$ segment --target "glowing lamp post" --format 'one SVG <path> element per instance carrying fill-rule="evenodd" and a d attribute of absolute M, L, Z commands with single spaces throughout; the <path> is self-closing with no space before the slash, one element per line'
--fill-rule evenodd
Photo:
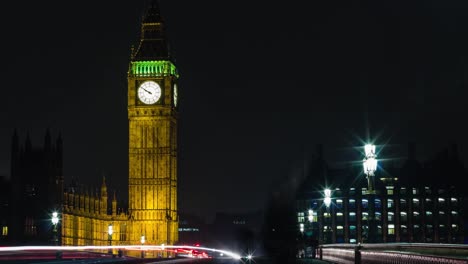
<path fill-rule="evenodd" d="M 108 234 L 109 246 L 112 246 L 112 238 L 113 230 L 113 226 L 114 225 L 110 224 L 108 226 Z M 112 248 L 109 248 L 108 252 L 109 254 L 113 254 L 113 252 Z"/>
<path fill-rule="evenodd" d="M 146 236 L 142 235 L 140 240 L 142 247 L 145 243 L 145 237 Z M 143 249 L 143 247 L 141 253 L 141 258 L 144 258 L 145 256 Z"/>
<path fill-rule="evenodd" d="M 308 210 L 308 220 L 311 224 L 313 221 L 313 212 L 314 214 L 313 210 Z"/>
<path fill-rule="evenodd" d="M 375 145 L 368 144 L 364 146 L 365 152 L 365 157 L 363 161 L 363 165 L 364 173 L 366 176 L 368 183 L 368 191 L 367 189 L 369 211 L 368 216 L 368 243 L 376 243 L 376 233 L 375 210 L 375 197 L 376 193 L 375 188 L 375 179 L 374 181 L 375 172 L 377 169 L 377 161 L 375 152 L 376 148 Z"/>
<path fill-rule="evenodd" d="M 58 233 L 57 225 L 58 227 L 59 220 L 58 211 L 57 213 L 56 211 L 52 213 L 52 217 L 51 220 L 53 227 L 53 233 L 54 245 L 57 246 L 58 246 L 58 236 L 57 231 Z M 56 253 L 56 257 L 57 259 L 61 259 L 61 255 L 62 256 L 60 251 L 57 251 Z"/>
<path fill-rule="evenodd" d="M 52 215 L 51 222 L 52 220 L 53 227 L 54 243 L 57 247 L 58 241 L 57 230 L 57 226 L 59 221 L 58 214 L 57 212 L 53 212 Z"/>
<path fill-rule="evenodd" d="M 331 218 L 330 209 L 331 204 L 332 200 L 331 195 L 331 190 L 327 188 L 327 189 L 324 190 L 324 195 L 325 195 L 324 199 L 324 203 L 326 207 L 327 215 L 327 217 Z M 326 231 L 326 242 L 329 243 L 331 242 L 331 237 L 330 239 L 331 234 L 331 230 L 330 225 L 332 223 L 328 223 Z"/>

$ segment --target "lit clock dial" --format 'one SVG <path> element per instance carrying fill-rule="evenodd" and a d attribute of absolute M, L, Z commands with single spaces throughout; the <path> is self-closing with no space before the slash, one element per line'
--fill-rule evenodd
<path fill-rule="evenodd" d="M 161 95 L 161 87 L 156 82 L 152 81 L 146 81 L 139 86 L 138 91 L 138 97 L 142 103 L 147 104 L 153 104 L 157 102 L 160 99 Z"/>

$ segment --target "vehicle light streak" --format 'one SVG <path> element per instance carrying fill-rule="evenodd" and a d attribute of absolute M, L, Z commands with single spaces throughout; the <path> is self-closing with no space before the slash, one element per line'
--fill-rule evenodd
<path fill-rule="evenodd" d="M 188 246 L 180 245 L 182 246 L 158 245 L 116 245 L 112 246 L 26 246 L 4 247 L 0 247 L 0 252 L 17 251 L 27 251 L 29 250 L 46 251 L 50 250 L 55 251 L 59 250 L 62 251 L 89 250 L 104 250 L 113 249 L 136 250 L 158 250 L 160 251 L 178 249 L 189 249 L 202 250 L 219 253 L 230 257 L 236 259 L 241 259 L 241 255 L 225 250 L 205 247 L 195 246 Z"/>

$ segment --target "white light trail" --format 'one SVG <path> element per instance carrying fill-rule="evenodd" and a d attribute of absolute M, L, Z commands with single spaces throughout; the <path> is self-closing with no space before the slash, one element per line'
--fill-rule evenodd
<path fill-rule="evenodd" d="M 27 246 L 5 247 L 0 247 L 0 252 L 23 251 L 33 250 L 36 251 L 64 251 L 87 250 L 102 250 L 113 249 L 136 250 L 158 250 L 162 251 L 166 249 L 186 249 L 203 250 L 212 252 L 216 252 L 230 257 L 236 259 L 241 259 L 240 255 L 230 251 L 212 248 L 195 246 L 184 246 L 158 245 L 116 245 L 114 246 Z"/>

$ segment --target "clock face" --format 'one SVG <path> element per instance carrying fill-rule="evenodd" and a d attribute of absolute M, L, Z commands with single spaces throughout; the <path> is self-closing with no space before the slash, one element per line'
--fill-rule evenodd
<path fill-rule="evenodd" d="M 174 84 L 173 94 L 174 106 L 177 107 L 178 94 L 177 85 L 178 84 Z"/>
<path fill-rule="evenodd" d="M 146 81 L 139 86 L 138 91 L 138 97 L 142 103 L 147 104 L 153 104 L 157 102 L 160 99 L 161 95 L 161 87 L 156 82 L 152 81 Z"/>

